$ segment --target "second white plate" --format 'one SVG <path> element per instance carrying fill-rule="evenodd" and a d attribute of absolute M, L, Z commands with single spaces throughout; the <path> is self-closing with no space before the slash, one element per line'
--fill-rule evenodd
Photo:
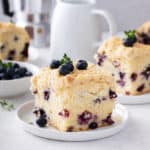
<path fill-rule="evenodd" d="M 113 119 L 115 122 L 113 125 L 106 127 L 99 128 L 95 130 L 86 131 L 76 132 L 61 132 L 51 127 L 47 128 L 41 128 L 37 126 L 34 122 L 35 122 L 35 118 L 32 111 L 33 111 L 34 105 L 33 101 L 29 101 L 21 106 L 17 111 L 17 117 L 18 121 L 24 130 L 34 135 L 45 138 L 50 139 L 65 141 L 82 141 L 93 140 L 103 138 L 114 135 L 124 128 L 127 122 L 128 118 L 128 112 L 125 107 L 120 104 L 116 104 L 115 108 L 113 112 Z"/>
<path fill-rule="evenodd" d="M 124 104 L 143 104 L 150 103 L 150 94 L 143 94 L 145 95 L 131 96 L 127 96 L 119 95 L 117 100 L 118 100 L 119 103 Z"/>

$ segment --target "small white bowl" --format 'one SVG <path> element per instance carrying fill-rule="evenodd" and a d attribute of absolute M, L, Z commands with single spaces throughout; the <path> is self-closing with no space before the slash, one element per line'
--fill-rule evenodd
<path fill-rule="evenodd" d="M 0 97 L 3 98 L 15 96 L 20 95 L 28 91 L 30 87 L 30 81 L 31 77 L 23 77 L 21 78 L 9 80 L 0 80 Z M 37 73 L 39 70 L 40 69 L 36 66 L 35 65 L 24 62 L 12 61 L 2 61 L 5 62 L 9 62 L 16 63 L 23 67 L 26 67 L 28 71 L 30 71 L 33 75 Z"/>

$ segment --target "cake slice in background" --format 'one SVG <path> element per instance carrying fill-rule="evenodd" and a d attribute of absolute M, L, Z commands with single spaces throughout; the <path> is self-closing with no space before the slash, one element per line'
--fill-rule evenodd
<path fill-rule="evenodd" d="M 150 45 L 150 21 L 148 21 L 146 22 L 139 27 L 136 31 L 137 40 L 141 43 L 145 44 Z"/>
<path fill-rule="evenodd" d="M 28 55 L 29 41 L 30 41 L 28 33 L 22 28 L 18 27 L 14 24 L 10 23 L 2 23 L 1 21 L 0 26 L 0 59 L 13 60 L 20 61 L 24 61 L 28 59 Z"/>
<path fill-rule="evenodd" d="M 118 37 L 113 37 L 105 41 L 99 49 L 95 57 L 98 65 L 102 68 L 104 68 L 112 73 L 112 74 L 115 78 L 117 90 L 117 93 L 125 95 L 139 95 L 150 92 L 150 46 L 148 45 L 137 42 L 137 40 L 135 36 L 135 31 L 125 32 L 127 33 L 128 37 L 124 39 L 122 39 Z"/>
<path fill-rule="evenodd" d="M 95 65 L 82 60 L 72 63 L 65 55 L 65 59 L 58 61 L 53 61 L 50 67 L 45 68 L 41 69 L 39 73 L 32 78 L 32 86 L 31 88 L 35 98 L 35 113 L 37 117 L 37 124 L 42 127 L 47 126 L 52 126 L 56 128 L 61 131 L 76 131 L 89 130 L 104 126 L 113 124 L 115 122 L 111 118 L 112 112 L 115 106 L 115 101 L 116 95 L 112 76 L 107 73 L 102 71 L 99 67 Z M 67 59 L 70 62 L 66 62 Z"/>

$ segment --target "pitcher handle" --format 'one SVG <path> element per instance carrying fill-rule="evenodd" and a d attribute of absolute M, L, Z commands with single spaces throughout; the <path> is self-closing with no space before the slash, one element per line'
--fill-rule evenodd
<path fill-rule="evenodd" d="M 92 14 L 95 15 L 103 16 L 106 20 L 109 26 L 109 35 L 111 36 L 115 34 L 116 34 L 117 30 L 117 26 L 112 15 L 111 14 L 111 13 L 105 10 L 94 9 L 93 11 L 92 9 Z M 95 44 L 94 42 L 94 47 L 99 47 L 100 43 L 101 42 L 96 42 Z"/>

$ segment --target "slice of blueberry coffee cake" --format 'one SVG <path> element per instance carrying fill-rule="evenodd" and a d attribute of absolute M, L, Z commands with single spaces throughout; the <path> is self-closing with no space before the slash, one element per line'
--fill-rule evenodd
<path fill-rule="evenodd" d="M 136 30 L 136 34 L 137 40 L 141 43 L 145 44 L 150 45 L 150 21 L 146 22 L 142 25 Z"/>
<path fill-rule="evenodd" d="M 112 75 L 114 76 L 116 81 L 117 91 L 119 94 L 128 95 L 138 95 L 150 92 L 150 46 L 137 42 L 136 36 L 135 35 L 135 31 L 128 31 L 130 32 L 125 32 L 125 33 L 127 37 L 124 39 L 122 39 L 118 37 L 113 37 L 104 42 L 100 48 L 99 48 L 98 52 L 95 57 L 98 65 L 101 67 L 111 71 Z M 109 66 L 108 64 L 109 61 Z"/>
<path fill-rule="evenodd" d="M 15 25 L 11 23 L 2 23 L 1 21 L 0 26 L 0 59 L 5 59 L 12 60 L 23 61 L 27 60 L 28 56 L 28 54 L 29 40 L 30 40 L 28 35 L 26 31 L 22 28 L 18 27 Z"/>
<path fill-rule="evenodd" d="M 114 87 L 113 80 L 112 76 L 107 74 L 106 72 L 102 72 L 99 67 L 93 64 L 89 63 L 84 60 L 80 60 L 73 63 L 65 54 L 61 61 L 57 60 L 52 61 L 50 67 L 45 68 L 41 69 L 39 73 L 32 78 L 32 83 L 31 90 L 35 97 L 35 109 L 34 113 L 36 114 L 37 118 L 36 123 L 41 127 L 52 126 L 61 131 L 69 131 L 67 132 L 76 131 L 89 130 L 108 125 L 112 125 L 114 122 L 111 117 L 112 112 L 114 108 L 116 95 Z"/>

